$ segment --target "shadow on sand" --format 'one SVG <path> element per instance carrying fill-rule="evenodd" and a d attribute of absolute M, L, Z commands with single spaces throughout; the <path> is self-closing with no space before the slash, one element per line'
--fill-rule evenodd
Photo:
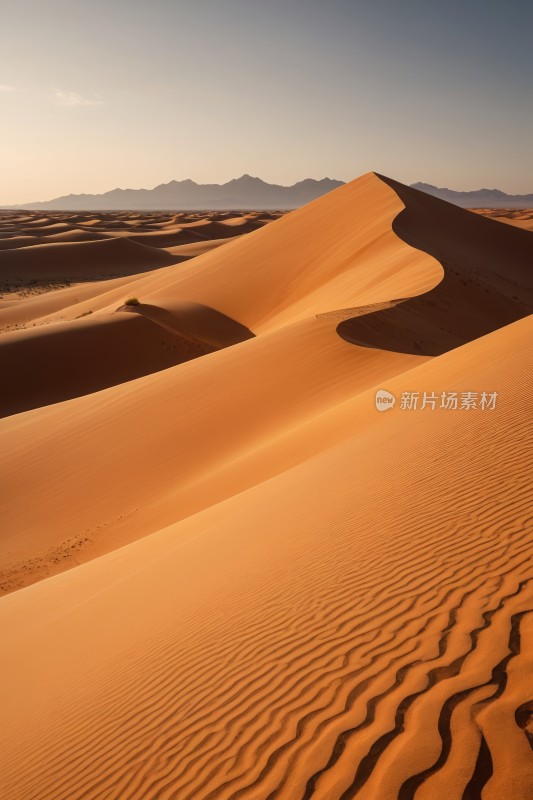
<path fill-rule="evenodd" d="M 348 342 L 362 346 L 413 354 L 432 356 L 438 355 L 527 316 L 533 308 L 533 234 L 486 218 L 379 175 L 397 194 L 406 207 L 393 221 L 394 233 L 409 245 L 433 256 L 443 267 L 444 277 L 436 287 L 421 296 L 395 301 L 393 307 L 344 320 L 337 327 L 338 334 Z"/>

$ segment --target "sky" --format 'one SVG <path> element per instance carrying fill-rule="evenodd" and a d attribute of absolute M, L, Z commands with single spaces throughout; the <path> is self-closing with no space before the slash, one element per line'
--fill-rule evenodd
<path fill-rule="evenodd" d="M 421 181 L 456 189 L 498 188 L 511 193 L 533 192 L 533 4 L 528 0 L 401 0 L 137 0 L 0 0 L 0 203 L 24 203 L 72 193 L 99 193 L 115 188 L 149 188 L 168 181 L 189 178 L 201 183 L 221 183 L 246 173 L 286 186 L 307 177 L 350 180 L 372 169 L 406 183 Z"/>

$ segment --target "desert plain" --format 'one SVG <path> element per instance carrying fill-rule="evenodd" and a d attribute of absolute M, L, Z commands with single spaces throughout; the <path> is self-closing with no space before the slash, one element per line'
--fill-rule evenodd
<path fill-rule="evenodd" d="M 145 799 L 341 800 L 525 800 L 533 794 L 533 597 L 531 468 L 533 211 L 465 210 L 372 172 L 293 212 L 2 212 L 0 216 L 0 438 L 2 535 L 0 542 L 1 717 L 0 796 L 6 800 Z M 375 406 L 380 389 L 396 400 L 385 412 Z"/>

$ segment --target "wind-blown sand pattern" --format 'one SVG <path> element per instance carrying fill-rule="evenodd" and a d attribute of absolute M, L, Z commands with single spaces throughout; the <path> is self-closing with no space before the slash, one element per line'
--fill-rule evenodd
<path fill-rule="evenodd" d="M 0 426 L 4 534 L 0 545 L 3 690 L 0 760 L 0 795 L 10 800 L 92 798 L 302 798 L 499 800 L 530 797 L 533 784 L 533 584 L 531 533 L 531 272 L 532 233 L 480 217 L 371 173 L 262 228 L 184 261 L 97 283 L 74 304 L 71 286 L 1 309 L 27 306 L 25 326 L 0 336 L 0 364 L 13 384 Z M 404 392 L 498 392 L 495 409 L 375 410 L 374 396 L 381 387 L 399 397 Z M 49 381 L 26 374 L 16 350 L 55 369 Z M 171 365 L 155 359 L 154 331 L 167 348 L 182 342 L 182 354 Z M 122 372 L 121 336 L 132 352 Z M 126 309 L 122 301 L 133 294 L 141 303 Z M 85 371 L 73 369 L 83 352 Z"/>

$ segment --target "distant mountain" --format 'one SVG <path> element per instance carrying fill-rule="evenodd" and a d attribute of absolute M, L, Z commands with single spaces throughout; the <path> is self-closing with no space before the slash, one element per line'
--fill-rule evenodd
<path fill-rule="evenodd" d="M 47 201 L 29 203 L 15 207 L 27 209 L 76 211 L 81 210 L 223 210 L 236 209 L 243 210 L 292 209 L 305 204 L 340 186 L 344 182 L 325 178 L 321 180 L 306 179 L 287 187 L 268 183 L 246 174 L 223 184 L 199 184 L 191 180 L 173 181 L 157 186 L 153 189 L 115 189 L 102 194 L 72 194 Z"/>
<path fill-rule="evenodd" d="M 464 208 L 533 208 L 533 194 L 519 195 L 509 195 L 497 189 L 483 189 L 462 192 L 449 189 L 436 187 L 426 183 L 419 182 L 410 185 L 414 188 L 435 196 Z"/>
<path fill-rule="evenodd" d="M 289 186 L 270 184 L 246 174 L 223 184 L 199 184 L 189 179 L 162 184 L 152 189 L 115 189 L 102 194 L 72 194 L 45 201 L 3 207 L 42 210 L 89 211 L 106 210 L 245 210 L 294 209 L 311 201 L 344 184 L 344 182 L 327 178 L 320 180 L 306 179 Z M 521 195 L 509 195 L 497 189 L 485 189 L 463 192 L 419 182 L 410 185 L 414 188 L 465 208 L 533 208 L 533 194 Z"/>

